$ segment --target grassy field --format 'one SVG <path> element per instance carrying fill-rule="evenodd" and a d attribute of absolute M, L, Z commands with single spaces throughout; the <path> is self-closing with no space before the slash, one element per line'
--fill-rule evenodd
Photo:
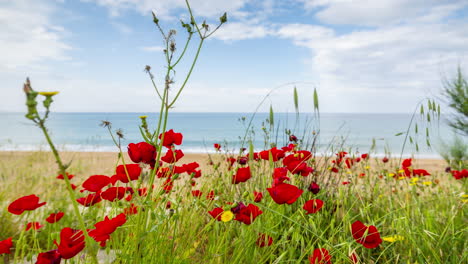
<path fill-rule="evenodd" d="M 159 192 L 165 178 L 156 178 L 152 200 L 133 195 L 132 200 L 104 201 L 90 207 L 79 207 L 88 229 L 106 216 L 115 217 L 133 204 L 139 213 L 127 215 L 125 224 L 117 228 L 104 247 L 88 243 L 85 249 L 66 263 L 91 263 L 90 255 L 99 252 L 99 263 L 313 263 L 310 258 L 315 249 L 325 248 L 331 257 L 331 263 L 353 263 L 349 256 L 353 255 L 362 263 L 464 263 L 468 260 L 467 239 L 466 197 L 462 196 L 467 187 L 463 179 L 458 181 L 446 172 L 443 161 L 421 160 L 413 163 L 414 168 L 424 168 L 432 175 L 421 177 L 394 177 L 401 168 L 396 159 L 383 164 L 379 159 L 362 160 L 351 167 L 341 166 L 337 174 L 330 170 L 336 157 L 310 159 L 308 163 L 316 170 L 307 177 L 288 173 L 289 182 L 304 191 L 292 204 L 277 204 L 266 189 L 271 187 L 274 168 L 282 167 L 282 161 L 248 160 L 248 166 L 251 171 L 251 179 L 236 185 L 231 182 L 237 167 L 246 167 L 235 162 L 230 171 L 223 155 L 213 155 L 211 166 L 207 155 L 187 154 L 178 164 L 196 161 L 201 165 L 202 174 L 201 178 L 192 178 L 185 174 L 178 175 L 171 193 Z M 53 157 L 49 152 L 2 152 L 0 162 L 1 179 L 0 198 L 5 209 L 1 211 L 0 241 L 13 236 L 13 253 L 4 255 L 4 262 L 34 262 L 35 256 L 55 248 L 53 241 L 59 241 L 60 231 L 65 227 L 80 228 L 73 213 L 63 180 L 56 179 L 57 175 Z M 100 174 L 112 176 L 117 163 L 117 153 L 63 153 L 64 161 L 72 161 L 69 171 L 76 176 L 70 182 L 79 186 L 91 175 Z M 263 212 L 248 225 L 240 221 L 218 221 L 208 213 L 217 207 L 233 212 L 239 203 L 255 205 Z M 366 248 L 354 240 L 351 225 L 357 220 L 376 227 L 383 241 L 375 248 Z M 34 193 L 47 202 L 45 206 L 18 216 L 8 213 L 6 207 L 17 198 Z M 302 208 L 306 201 L 318 198 L 325 203 L 318 212 L 309 214 Z M 65 216 L 54 225 L 43 220 L 50 214 L 59 211 L 65 212 Z M 273 238 L 270 246 L 259 247 L 259 233 Z M 26 223 L 36 221 L 44 226 L 38 230 L 23 231 Z M 312 181 L 321 186 L 317 195 L 307 189 Z M 255 202 L 254 191 L 263 192 L 263 200 Z M 191 193 L 198 189 L 204 194 L 197 198 Z M 137 185 L 145 185 L 144 171 Z M 205 197 L 210 191 L 214 192 L 214 200 Z M 76 191 L 77 198 L 86 195 L 79 192 L 80 186 Z M 197 185 L 190 185 L 193 179 Z"/>

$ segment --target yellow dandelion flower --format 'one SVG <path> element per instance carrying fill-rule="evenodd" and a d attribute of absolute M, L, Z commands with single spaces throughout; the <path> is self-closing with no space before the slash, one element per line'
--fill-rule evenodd
<path fill-rule="evenodd" d="M 432 185 L 432 181 L 425 181 L 421 184 L 429 186 L 430 185 Z"/>
<path fill-rule="evenodd" d="M 462 199 L 461 201 L 464 203 L 468 203 L 468 199 Z"/>
<path fill-rule="evenodd" d="M 368 170 L 370 169 L 370 166 L 365 166 L 365 169 Z"/>
<path fill-rule="evenodd" d="M 392 243 L 398 241 L 404 240 L 404 237 L 399 235 L 394 235 L 396 236 L 392 236 L 382 237 L 382 240 L 388 242 Z"/>
<path fill-rule="evenodd" d="M 393 173 L 389 173 L 388 176 L 390 177 L 394 177 L 396 175 Z"/>
<path fill-rule="evenodd" d="M 352 172 L 350 171 L 346 171 L 347 174 L 352 174 Z"/>
<path fill-rule="evenodd" d="M 234 214 L 230 210 L 228 211 L 224 211 L 221 215 L 221 220 L 224 222 L 228 222 L 232 220 L 234 216 Z"/>
<path fill-rule="evenodd" d="M 406 178 L 407 177 L 402 176 L 397 179 L 402 180 Z"/>
<path fill-rule="evenodd" d="M 406 171 L 401 169 L 397 172 L 400 173 L 404 173 Z"/>
<path fill-rule="evenodd" d="M 59 93 L 59 91 L 52 91 L 50 92 L 37 92 L 41 95 L 46 96 L 53 96 Z"/>
<path fill-rule="evenodd" d="M 462 194 L 461 197 L 464 198 L 468 198 L 468 194 Z"/>
<path fill-rule="evenodd" d="M 147 115 L 143 115 L 138 117 L 141 119 L 144 119 L 148 117 Z"/>

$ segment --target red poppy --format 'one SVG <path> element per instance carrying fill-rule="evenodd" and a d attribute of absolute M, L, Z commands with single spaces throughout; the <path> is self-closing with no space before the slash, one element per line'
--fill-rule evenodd
<path fill-rule="evenodd" d="M 57 222 L 64 216 L 64 212 L 60 212 L 56 213 L 51 213 L 46 219 L 47 222 L 53 224 L 51 223 L 55 223 Z"/>
<path fill-rule="evenodd" d="M 193 162 L 191 163 L 190 163 L 182 165 L 183 169 L 184 167 L 184 172 L 188 173 L 190 176 L 192 173 L 196 173 L 196 169 L 200 166 L 197 162 Z"/>
<path fill-rule="evenodd" d="M 102 200 L 100 194 L 101 194 L 100 190 L 99 192 L 90 194 L 84 197 L 78 198 L 77 201 L 79 203 L 86 207 L 88 207 L 98 203 Z"/>
<path fill-rule="evenodd" d="M 111 201 L 120 200 L 124 198 L 127 190 L 127 188 L 123 187 L 111 187 L 101 193 L 101 198 L 105 200 Z"/>
<path fill-rule="evenodd" d="M 163 183 L 162 187 L 165 192 L 165 193 L 169 193 L 172 189 L 173 187 L 173 183 L 174 183 L 172 179 L 170 178 L 169 178 Z"/>
<path fill-rule="evenodd" d="M 238 157 L 237 162 L 241 165 L 246 165 L 248 162 L 248 158 L 246 157 Z"/>
<path fill-rule="evenodd" d="M 273 242 L 273 238 L 271 236 L 264 234 L 258 234 L 258 237 L 256 241 L 256 245 L 260 247 L 271 246 Z"/>
<path fill-rule="evenodd" d="M 329 254 L 328 250 L 327 250 L 323 248 L 318 248 L 320 249 L 314 249 L 313 253 L 309 258 L 310 264 L 331 264 L 331 257 Z"/>
<path fill-rule="evenodd" d="M 244 167 L 242 168 L 238 168 L 238 169 L 235 175 L 233 175 L 232 183 L 237 184 L 241 182 L 245 182 L 249 179 L 251 178 L 251 172 L 249 167 Z"/>
<path fill-rule="evenodd" d="M 349 258 L 353 264 L 358 264 L 359 262 L 359 260 L 356 254 L 354 253 L 352 253 L 349 257 Z"/>
<path fill-rule="evenodd" d="M 56 250 L 52 250 L 47 252 L 43 252 L 38 254 L 36 264 L 60 264 L 62 256 L 61 258 L 61 256 L 57 249 Z"/>
<path fill-rule="evenodd" d="M 301 195 L 303 192 L 303 190 L 301 190 L 295 186 L 290 184 L 283 183 L 275 185 L 271 188 L 267 188 L 267 189 L 270 194 L 270 195 L 277 204 L 291 204 L 295 202 Z"/>
<path fill-rule="evenodd" d="M 159 167 L 156 175 L 159 178 L 170 178 L 172 176 L 173 172 L 171 169 L 172 168 L 166 167 Z"/>
<path fill-rule="evenodd" d="M 254 191 L 253 194 L 254 192 L 254 202 L 258 202 L 257 203 L 261 202 L 261 201 L 263 197 L 263 193 L 261 192 Z"/>
<path fill-rule="evenodd" d="M 70 180 L 75 176 L 68 173 L 66 173 L 67 176 L 69 180 Z M 63 174 L 60 174 L 55 178 L 64 180 L 64 178 Z"/>
<path fill-rule="evenodd" d="M 130 207 L 124 209 L 123 213 L 126 215 L 133 215 L 138 213 L 138 207 L 134 204 L 132 203 L 130 206 Z"/>
<path fill-rule="evenodd" d="M 260 152 L 259 153 L 260 158 L 264 160 L 269 160 L 270 158 L 270 153 L 272 157 L 272 161 L 276 162 L 277 161 L 282 158 L 285 157 L 285 152 L 282 150 L 280 150 L 275 147 L 269 150 L 265 150 Z"/>
<path fill-rule="evenodd" d="M 282 147 L 281 149 L 286 152 L 290 152 L 293 151 L 296 146 L 297 145 L 290 143 L 292 144 L 290 144 L 287 146 Z"/>
<path fill-rule="evenodd" d="M 306 201 L 303 207 L 303 209 L 307 211 L 306 215 L 307 214 L 316 213 L 322 208 L 324 203 L 322 200 L 318 199 L 312 199 L 314 200 L 310 200 Z"/>
<path fill-rule="evenodd" d="M 60 235 L 60 245 L 55 240 L 54 242 L 58 248 L 58 251 L 63 259 L 69 259 L 75 256 L 84 249 L 85 245 L 85 238 L 81 230 L 76 230 L 66 227 L 61 230 Z"/>
<path fill-rule="evenodd" d="M 359 221 L 355 221 L 352 225 L 352 234 L 357 243 L 361 244 L 365 247 L 370 249 L 375 248 L 380 245 L 382 241 L 380 235 L 375 226 L 367 226 L 363 224 L 363 223 Z"/>
<path fill-rule="evenodd" d="M 258 207 L 252 204 L 247 205 L 249 206 L 240 206 L 240 209 L 237 210 L 233 209 L 233 213 L 235 210 L 235 218 L 234 220 L 242 222 L 247 225 L 250 225 L 256 218 L 257 217 L 263 213 Z"/>
<path fill-rule="evenodd" d="M 199 190 L 193 190 L 191 191 L 192 195 L 193 196 L 198 198 L 202 196 L 204 194 Z"/>
<path fill-rule="evenodd" d="M 345 160 L 345 164 L 348 169 L 350 169 L 354 164 L 354 163 L 353 159 L 349 158 L 346 158 Z M 360 161 L 355 160 L 358 162 Z"/>
<path fill-rule="evenodd" d="M 288 178 L 287 175 L 288 171 L 287 168 L 284 167 L 274 168 L 273 174 L 272 176 L 274 181 L 273 182 L 273 186 L 280 184 L 287 180 L 290 180 L 289 176 Z"/>
<path fill-rule="evenodd" d="M 164 147 L 171 148 L 174 144 L 177 145 L 181 145 L 182 143 L 183 136 L 181 133 L 177 133 L 172 130 L 174 129 L 172 129 L 168 131 L 159 135 L 159 139 L 161 139 L 164 133 L 164 138 L 162 144 Z"/>
<path fill-rule="evenodd" d="M 219 221 L 221 221 L 221 216 L 224 211 L 221 207 L 217 207 L 215 208 L 211 211 L 208 212 L 212 217 Z"/>
<path fill-rule="evenodd" d="M 207 199 L 210 200 L 214 200 L 215 196 L 215 194 L 213 190 L 209 192 L 206 196 Z"/>
<path fill-rule="evenodd" d="M 320 190 L 320 186 L 315 182 L 313 182 L 309 185 L 308 190 L 310 191 L 314 194 L 317 194 Z"/>
<path fill-rule="evenodd" d="M 111 178 L 107 176 L 103 175 L 91 175 L 85 182 L 84 181 L 82 185 L 84 189 L 90 192 L 97 192 L 101 190 L 104 187 L 110 184 L 111 182 Z"/>
<path fill-rule="evenodd" d="M 145 187 L 138 189 L 138 195 L 142 197 L 147 195 L 148 193 L 148 189 Z"/>
<path fill-rule="evenodd" d="M 411 158 L 403 160 L 402 164 L 402 168 L 407 168 L 411 166 L 412 164 L 412 159 Z"/>
<path fill-rule="evenodd" d="M 44 226 L 42 225 L 38 222 L 28 222 L 26 226 L 25 231 L 28 231 L 32 229 L 34 230 L 38 230 Z"/>
<path fill-rule="evenodd" d="M 335 173 L 338 173 L 339 171 L 339 169 L 335 167 L 332 167 L 331 171 Z"/>
<path fill-rule="evenodd" d="M 290 172 L 294 174 L 300 174 L 305 177 L 309 175 L 314 170 L 304 162 L 311 158 L 311 153 L 308 151 L 299 151 L 285 157 L 283 160 L 283 163 Z"/>
<path fill-rule="evenodd" d="M 17 215 L 21 215 L 24 211 L 31 211 L 36 209 L 46 204 L 46 202 L 39 203 L 39 199 L 40 198 L 35 195 L 27 195 L 29 196 L 24 196 L 12 202 L 8 207 L 8 211 L 13 214 Z"/>
<path fill-rule="evenodd" d="M 364 159 L 368 159 L 369 157 L 368 153 L 365 153 L 361 155 L 361 158 Z"/>
<path fill-rule="evenodd" d="M 220 151 L 221 147 L 221 145 L 217 143 L 214 143 L 214 148 L 218 151 Z"/>
<path fill-rule="evenodd" d="M 418 176 L 426 176 L 431 175 L 430 173 L 423 169 L 415 169 L 412 171 L 413 175 Z"/>
<path fill-rule="evenodd" d="M 128 183 L 129 181 L 138 180 L 142 170 L 139 164 L 128 164 L 126 165 L 121 165 L 117 166 L 116 171 L 116 175 L 117 179 L 121 181 L 123 183 Z M 128 171 L 128 176 L 127 174 Z"/>
<path fill-rule="evenodd" d="M 142 163 L 148 164 L 152 164 L 155 162 L 156 154 L 156 148 L 152 145 L 146 142 L 140 142 L 136 144 L 132 143 L 131 142 L 128 146 L 128 154 L 131 160 L 135 163 L 144 162 Z"/>
<path fill-rule="evenodd" d="M 466 169 L 464 169 L 460 171 L 454 170 L 451 171 L 452 176 L 457 180 L 460 180 L 464 178 L 468 178 L 468 170 Z"/>
<path fill-rule="evenodd" d="M 362 158 L 358 157 L 357 158 L 356 157 L 354 161 L 358 163 L 362 160 L 360 159 Z"/>
<path fill-rule="evenodd" d="M 126 223 L 127 219 L 124 213 L 121 213 L 115 217 L 110 219 L 107 215 L 104 220 L 99 222 L 94 225 L 96 228 L 91 230 L 88 232 L 90 237 L 91 237 L 103 247 L 106 245 L 106 241 L 111 238 L 110 237 L 110 233 L 111 234 L 120 226 L 121 226 Z"/>
<path fill-rule="evenodd" d="M 166 155 L 161 158 L 161 160 L 167 163 L 174 163 L 181 159 L 184 155 L 185 154 L 181 151 L 183 150 L 177 150 L 169 149 L 166 154 Z"/>
<path fill-rule="evenodd" d="M 383 163 L 386 163 L 390 160 L 386 157 L 384 157 L 382 160 Z"/>
<path fill-rule="evenodd" d="M 0 254 L 9 254 L 11 253 L 11 249 L 13 245 L 12 241 L 12 237 L 11 237 L 1 241 L 0 242 Z"/>
<path fill-rule="evenodd" d="M 347 185 L 351 183 L 350 181 L 344 181 L 343 180 L 342 185 Z"/>
<path fill-rule="evenodd" d="M 289 134 L 289 141 L 296 142 L 298 141 L 298 139 L 295 135 L 291 134 L 290 136 Z"/>

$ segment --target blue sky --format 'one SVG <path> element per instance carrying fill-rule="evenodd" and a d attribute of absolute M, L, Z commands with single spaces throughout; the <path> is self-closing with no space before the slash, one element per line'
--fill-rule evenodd
<path fill-rule="evenodd" d="M 300 107 L 303 112 L 312 111 L 312 96 L 314 87 L 318 88 L 322 112 L 410 112 L 423 97 L 440 95 L 442 78 L 452 76 L 459 63 L 468 73 L 468 2 L 463 0 L 263 0 L 192 0 L 191 4 L 199 23 L 205 18 L 213 27 L 221 14 L 227 10 L 229 21 L 206 42 L 192 77 L 174 109 L 180 112 L 252 112 L 268 92 L 275 89 L 260 111 L 266 111 L 271 103 L 277 111 L 293 111 L 293 86 L 297 86 L 300 96 Z M 157 111 L 159 105 L 150 81 L 143 70 L 146 65 L 151 65 L 156 76 L 161 82 L 164 69 L 161 38 L 152 22 L 151 11 L 157 13 L 165 29 L 176 29 L 180 51 L 185 35 L 178 21 L 187 17 L 184 0 L 0 0 L 0 89 L 2 101 L 0 111 L 24 112 L 24 97 L 21 88 L 26 76 L 30 76 L 34 90 L 60 90 L 53 107 L 55 111 L 88 112 L 144 112 Z M 183 62 L 178 69 L 174 89 L 178 87 L 189 65 Z M 192 51 L 186 59 L 190 60 L 196 46 L 192 46 Z"/>

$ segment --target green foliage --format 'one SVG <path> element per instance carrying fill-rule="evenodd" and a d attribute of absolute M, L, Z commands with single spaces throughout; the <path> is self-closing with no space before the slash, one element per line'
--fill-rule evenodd
<path fill-rule="evenodd" d="M 468 136 L 468 83 L 463 74 L 460 67 L 459 67 L 457 71 L 457 75 L 454 79 L 445 81 L 444 86 L 443 95 L 447 101 L 450 108 L 452 108 L 453 112 L 449 121 L 448 122 L 451 127 L 458 133 L 462 135 Z"/>
<path fill-rule="evenodd" d="M 441 148 L 439 151 L 440 154 L 451 168 L 456 170 L 460 170 L 468 168 L 468 143 L 463 140 L 460 136 L 455 135 L 453 141 L 448 143 L 441 142 Z"/>

